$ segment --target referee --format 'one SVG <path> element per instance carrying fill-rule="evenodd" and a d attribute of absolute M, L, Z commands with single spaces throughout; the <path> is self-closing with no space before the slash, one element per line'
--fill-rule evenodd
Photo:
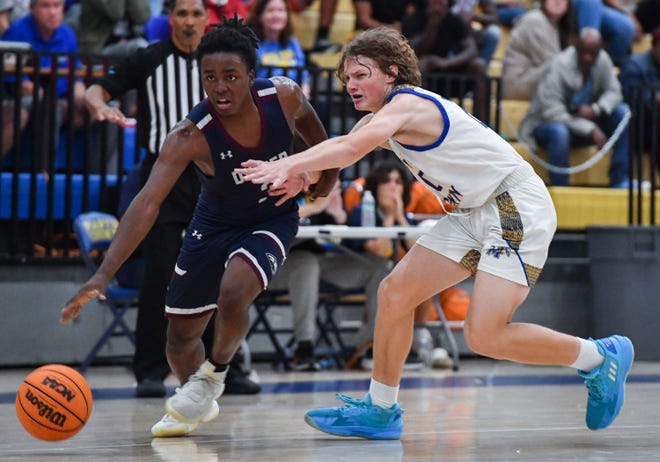
<path fill-rule="evenodd" d="M 115 123 L 125 128 L 135 122 L 128 118 L 117 108 L 107 103 L 133 89 L 137 90 L 137 143 L 146 153 L 141 165 L 141 185 L 145 183 L 168 132 L 189 113 L 194 106 L 205 97 L 194 54 L 207 26 L 208 16 L 206 0 L 174 0 L 168 16 L 172 31 L 171 37 L 137 50 L 115 65 L 106 76 L 99 78 L 86 92 L 85 102 L 93 119 Z M 167 321 L 164 315 L 166 290 L 175 265 L 183 234 L 192 216 L 200 189 L 194 166 L 190 163 L 162 205 L 156 222 L 143 242 L 144 274 L 140 290 L 139 306 L 136 328 L 136 349 L 133 361 L 133 368 L 137 383 L 136 396 L 141 397 L 162 397 L 167 393 L 163 381 L 171 371 L 165 353 Z M 249 380 L 234 360 L 230 369 L 232 373 L 227 376 L 225 393 L 251 394 L 260 392 L 259 385 Z"/>

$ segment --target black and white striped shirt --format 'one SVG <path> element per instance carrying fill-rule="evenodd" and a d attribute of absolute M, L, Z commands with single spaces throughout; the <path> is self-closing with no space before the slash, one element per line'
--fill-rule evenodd
<path fill-rule="evenodd" d="M 194 53 L 185 53 L 175 47 L 169 38 L 137 51 L 111 68 L 106 76 L 101 77 L 97 82 L 115 99 L 132 89 L 137 89 L 138 95 L 137 130 L 138 144 L 148 152 L 157 155 L 168 133 L 176 123 L 185 118 L 192 108 L 205 97 Z"/>

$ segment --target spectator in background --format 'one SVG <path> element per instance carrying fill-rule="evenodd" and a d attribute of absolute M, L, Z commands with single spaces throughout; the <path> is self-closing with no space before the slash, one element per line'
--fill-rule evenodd
<path fill-rule="evenodd" d="M 156 14 L 152 14 L 151 18 L 147 22 L 144 27 L 144 35 L 146 40 L 151 43 L 169 38 L 171 35 L 171 27 L 169 23 L 170 2 L 168 1 L 162 4 L 162 10 Z M 154 6 L 152 3 L 152 9 Z"/>
<path fill-rule="evenodd" d="M 102 54 L 109 56 L 124 56 L 132 53 L 135 49 L 146 46 L 147 42 L 144 37 L 144 26 L 151 17 L 151 8 L 148 0 L 80 0 L 81 8 L 78 31 L 81 52 L 87 53 Z"/>
<path fill-rule="evenodd" d="M 308 72 L 300 70 L 289 70 L 285 68 L 296 67 L 305 67 L 306 63 L 305 55 L 300 44 L 294 35 L 290 14 L 290 8 L 288 2 L 284 0 L 256 0 L 251 9 L 246 22 L 256 34 L 260 41 L 257 51 L 257 60 L 258 64 L 257 77 L 264 78 L 272 76 L 285 75 L 298 83 L 306 97 L 310 98 L 310 85 Z M 270 67 L 268 70 L 264 66 Z"/>
<path fill-rule="evenodd" d="M 412 223 L 418 223 L 428 219 L 436 219 L 445 213 L 440 203 L 434 194 L 420 182 L 416 180 L 412 180 L 410 187 L 410 198 L 405 207 L 406 218 Z M 351 182 L 344 192 L 344 207 L 350 214 L 361 201 L 366 181 L 364 178 L 358 178 Z M 418 306 L 415 312 L 415 323 L 421 325 L 428 321 L 434 309 L 432 298 Z M 418 347 L 420 346 L 421 329 L 415 329 L 413 348 L 419 357 Z M 388 165 L 391 163 L 386 161 L 381 165 Z M 365 364 L 370 364 L 368 359 Z M 410 358 L 410 362 L 414 358 Z"/>
<path fill-rule="evenodd" d="M 0 0 L 0 36 L 2 36 L 13 22 L 23 17 L 29 13 L 29 0 Z"/>
<path fill-rule="evenodd" d="M 125 127 L 129 122 L 118 108 L 107 103 L 134 88 L 138 91 L 138 110 L 137 114 L 138 144 L 146 153 L 141 165 L 141 185 L 145 184 L 167 134 L 205 96 L 194 54 L 204 33 L 208 18 L 204 0 L 175 0 L 169 15 L 172 34 L 170 38 L 136 50 L 115 66 L 113 72 L 99 79 L 87 92 L 86 103 L 91 115 L 95 120 L 112 122 Z M 167 289 L 183 239 L 183 233 L 191 219 L 200 190 L 200 186 L 194 166 L 189 164 L 162 205 L 157 219 L 141 246 L 144 262 L 144 276 L 141 283 L 136 330 L 136 349 L 133 361 L 133 371 L 137 381 L 136 396 L 141 397 L 162 397 L 166 392 L 164 381 L 171 371 L 165 354 L 167 321 L 163 314 Z M 226 393 L 259 393 L 260 387 L 246 378 L 239 364 L 232 364 L 226 383 Z M 177 93 L 177 100 L 170 99 L 170 85 L 178 85 L 177 89 L 186 89 Z M 187 426 L 183 423 L 176 431 L 186 432 Z"/>
<path fill-rule="evenodd" d="M 543 71 L 544 66 L 550 58 L 572 43 L 574 36 L 574 17 L 571 7 L 571 0 L 543 0 L 539 9 L 530 10 L 521 17 L 511 31 L 504 54 L 501 80 L 502 84 L 502 97 L 508 99 L 531 100 L 534 91 Z"/>
<path fill-rule="evenodd" d="M 30 14 L 13 22 L 2 37 L 2 41 L 28 42 L 34 51 L 64 53 L 78 53 L 78 44 L 75 34 L 71 28 L 63 23 L 64 0 L 30 0 Z M 57 80 L 56 93 L 57 103 L 55 127 L 55 134 L 48 131 L 49 124 L 39 124 L 46 133 L 42 138 L 47 145 L 35 147 L 35 161 L 38 169 L 45 169 L 48 163 L 49 144 L 57 145 L 59 129 L 65 118 L 64 114 L 69 110 L 67 96 L 73 91 L 74 115 L 78 115 L 73 122 L 77 127 L 82 125 L 81 109 L 83 105 L 85 87 L 82 81 L 75 81 L 72 89 L 64 76 Z M 8 77 L 5 83 L 16 86 L 15 90 L 22 96 L 19 122 L 23 131 L 29 120 L 29 112 L 33 107 L 34 86 L 36 82 L 27 77 L 20 83 Z M 13 118 L 14 108 L 13 102 L 3 102 L 2 124 L 3 135 L 2 158 L 6 155 L 13 145 L 14 122 Z M 50 56 L 42 56 L 38 67 L 51 70 L 52 65 Z M 58 67 L 66 69 L 71 58 L 58 59 Z M 45 107 L 56 102 L 44 100 Z M 51 96 L 43 92 L 44 99 Z"/>
<path fill-rule="evenodd" d="M 479 57 L 484 61 L 487 67 L 490 63 L 501 38 L 502 32 L 498 23 L 498 14 L 494 0 L 455 0 L 451 8 L 451 12 L 461 17 L 470 27 L 477 43 Z"/>
<path fill-rule="evenodd" d="M 356 29 L 364 30 L 381 26 L 386 26 L 391 27 L 400 32 L 402 29 L 402 22 L 404 18 L 415 11 L 415 1 L 411 0 L 355 0 Z"/>
<path fill-rule="evenodd" d="M 633 55 L 621 68 L 618 76 L 621 83 L 625 101 L 633 107 L 643 110 L 643 114 L 637 114 L 643 117 L 644 124 L 642 128 L 644 135 L 642 149 L 649 151 L 651 155 L 655 156 L 657 164 L 660 168 L 660 26 L 657 26 L 652 35 L 652 48 L 647 51 Z M 641 101 L 633 106 L 633 89 L 640 86 L 655 86 L 645 90 L 641 95 Z M 650 152 L 653 147 L 652 139 L 654 135 L 656 139 L 655 152 Z M 654 106 L 656 115 L 656 126 L 653 126 L 653 116 Z"/>
<path fill-rule="evenodd" d="M 477 45 L 469 25 L 460 17 L 449 10 L 449 0 L 427 0 L 426 8 L 418 10 L 404 20 L 402 34 L 408 38 L 419 59 L 419 68 L 422 73 L 454 73 L 470 75 L 475 78 L 474 84 L 466 88 L 474 88 L 474 115 L 483 120 L 487 113 L 486 89 L 487 65 L 478 55 Z M 457 82 L 452 87 L 442 86 L 430 90 L 441 92 L 446 97 L 463 97 L 466 90 Z"/>
<path fill-rule="evenodd" d="M 294 334 L 297 344 L 292 364 L 296 370 L 307 371 L 317 371 L 321 368 L 314 351 L 315 328 L 320 286 L 321 282 L 341 289 L 364 288 L 367 311 L 375 309 L 377 302 L 377 290 L 380 283 L 390 270 L 380 257 L 366 256 L 359 258 L 328 246 L 322 246 L 314 240 L 307 239 L 295 241 L 285 263 L 275 276 L 268 289 L 288 289 L 293 313 Z M 338 181 L 331 193 L 326 197 L 320 197 L 313 201 L 305 200 L 299 210 L 301 225 L 346 224 L 347 215 L 342 205 L 341 185 Z"/>
<path fill-rule="evenodd" d="M 409 226 L 413 223 L 408 218 L 406 209 L 411 199 L 412 180 L 409 174 L 401 164 L 393 161 L 384 161 L 374 167 L 365 179 L 364 190 L 371 191 L 375 200 L 376 210 L 376 226 L 382 227 L 397 226 Z M 406 239 L 398 245 L 392 238 L 372 238 L 374 239 L 344 240 L 345 244 L 377 261 L 384 271 L 392 267 L 414 243 L 415 239 Z M 356 335 L 357 353 L 360 357 L 360 365 L 363 369 L 370 370 L 373 366 L 373 353 L 371 346 L 373 339 L 377 309 L 377 300 L 373 299 L 373 303 L 367 303 L 362 325 Z M 362 219 L 363 204 L 361 200 L 348 214 L 348 226 L 363 226 Z M 408 370 L 418 369 L 424 366 L 416 350 L 411 349 L 404 368 Z M 355 363 L 355 358 L 350 363 Z"/>
<path fill-rule="evenodd" d="M 293 360 L 294 369 L 300 371 L 318 371 L 322 368 L 315 355 L 314 347 L 316 326 L 316 318 L 319 296 L 321 273 L 321 262 L 324 258 L 325 248 L 313 239 L 298 239 L 293 243 L 286 261 L 278 271 L 269 285 L 267 289 L 287 289 L 292 309 L 294 336 L 296 343 Z M 342 206 L 341 183 L 337 182 L 331 193 L 310 202 L 304 194 L 299 199 L 299 207 L 300 225 L 346 224 L 347 215 Z"/>
<path fill-rule="evenodd" d="M 625 8 L 616 0 L 573 0 L 577 29 L 579 33 L 585 28 L 593 28 L 599 30 L 606 50 L 615 64 L 620 66 L 630 53 L 633 41 L 640 39 L 642 34 L 641 27 L 633 14 Z"/>
<path fill-rule="evenodd" d="M 568 167 L 571 147 L 595 144 L 600 149 L 629 111 L 628 107 L 622 100 L 621 86 L 618 81 L 610 58 L 602 48 L 601 36 L 597 29 L 585 28 L 580 33 L 577 47 L 571 46 L 554 57 L 546 67 L 535 92 L 528 111 L 521 124 L 520 131 L 521 138 L 532 145 L 536 144 L 546 150 L 548 163 L 560 167 Z M 629 186 L 629 130 L 627 125 L 614 145 L 609 173 L 611 188 L 624 188 Z M 550 181 L 553 186 L 568 186 L 568 175 L 550 171 Z"/>

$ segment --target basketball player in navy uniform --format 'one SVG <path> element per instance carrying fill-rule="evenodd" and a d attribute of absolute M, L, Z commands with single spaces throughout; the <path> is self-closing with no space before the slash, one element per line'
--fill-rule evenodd
<path fill-rule="evenodd" d="M 200 174 L 202 188 L 192 220 L 187 230 L 167 295 L 165 313 L 169 320 L 167 336 L 167 356 L 171 367 L 183 386 L 166 403 L 167 414 L 151 428 L 154 436 L 183 436 L 193 431 L 199 423 L 213 420 L 220 413 L 216 399 L 223 393 L 228 364 L 249 329 L 248 308 L 283 263 L 298 228 L 298 208 L 294 197 L 303 189 L 310 189 L 313 195 L 327 195 L 338 178 L 338 170 L 303 173 L 285 184 L 274 197 L 265 186 L 252 184 L 233 171 L 246 159 L 276 160 L 292 154 L 293 136 L 297 135 L 310 147 L 328 138 L 323 125 L 296 83 L 286 78 L 255 79 L 257 37 L 239 18 L 233 18 L 204 36 L 198 47 L 197 58 L 206 96 L 169 134 L 147 181 L 122 218 L 111 246 L 100 268 L 62 310 L 62 323 L 78 316 L 84 304 L 96 296 L 102 298 L 111 277 L 147 234 L 158 214 L 159 207 L 188 164 L 193 161 Z M 213 350 L 205 352 L 201 337 L 212 314 L 217 312 Z"/>

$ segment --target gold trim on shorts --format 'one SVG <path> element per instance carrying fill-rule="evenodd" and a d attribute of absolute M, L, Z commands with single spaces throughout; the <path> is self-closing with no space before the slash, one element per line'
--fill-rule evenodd
<path fill-rule="evenodd" d="M 463 257 L 459 263 L 461 265 L 465 268 L 470 272 L 472 276 L 476 275 L 478 265 L 480 260 L 481 254 L 478 250 L 472 249 L 467 252 Z"/>

